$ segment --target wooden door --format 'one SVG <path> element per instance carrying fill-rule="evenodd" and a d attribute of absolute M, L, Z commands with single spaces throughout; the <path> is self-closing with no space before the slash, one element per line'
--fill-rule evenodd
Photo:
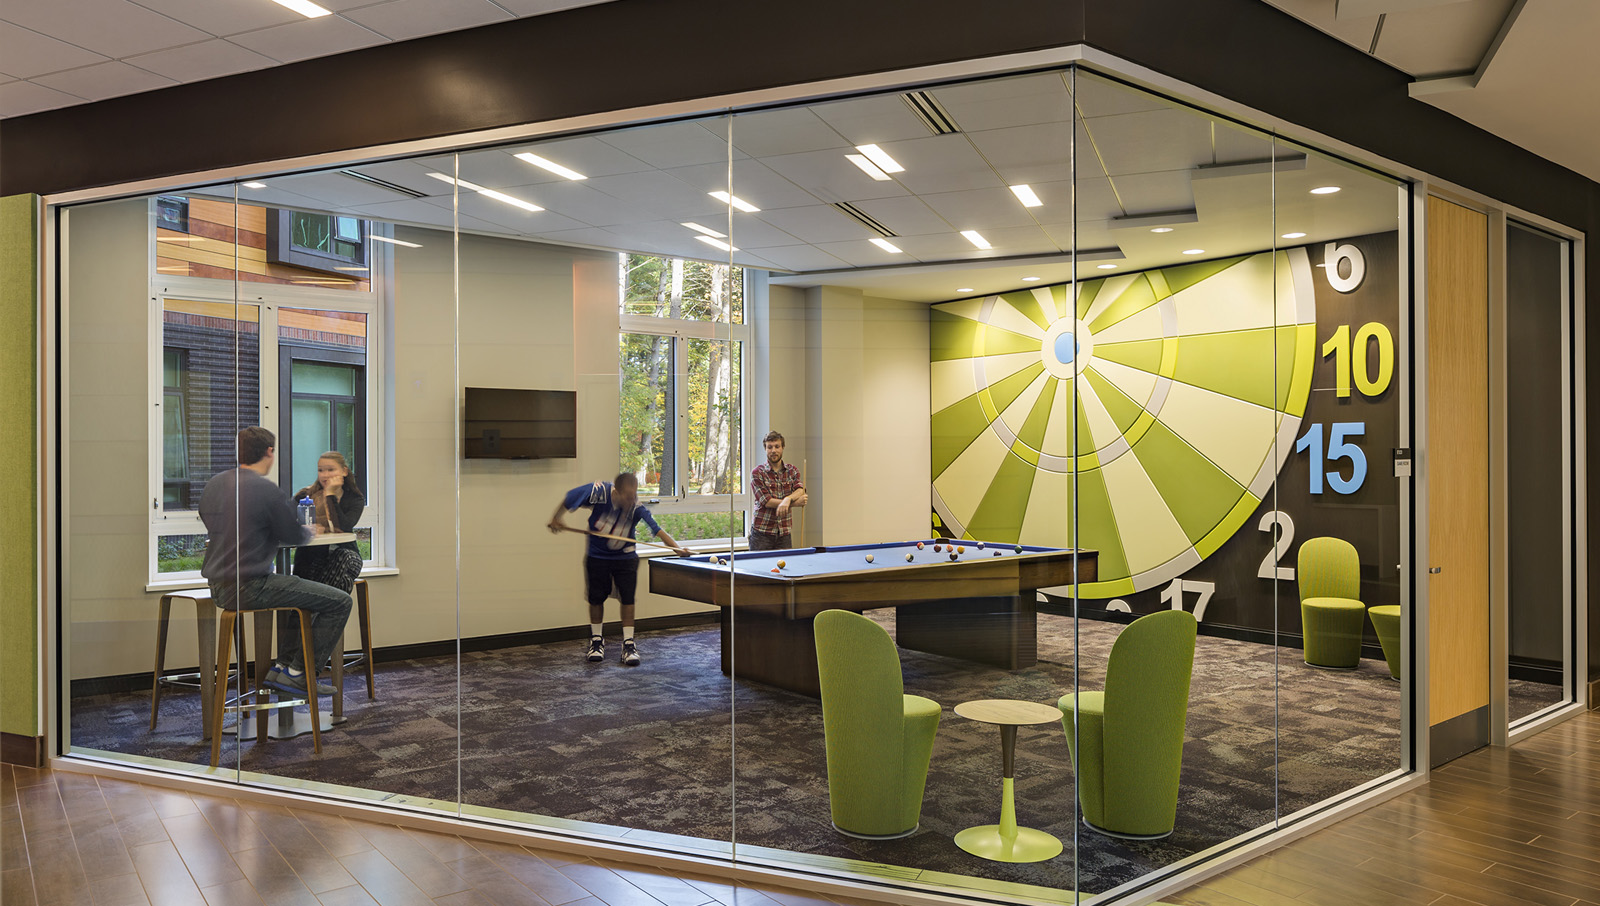
<path fill-rule="evenodd" d="M 1489 576 L 1488 216 L 1432 196 L 1427 203 L 1427 305 L 1426 314 L 1428 605 L 1430 761 L 1436 765 L 1487 744 L 1490 693 Z"/>

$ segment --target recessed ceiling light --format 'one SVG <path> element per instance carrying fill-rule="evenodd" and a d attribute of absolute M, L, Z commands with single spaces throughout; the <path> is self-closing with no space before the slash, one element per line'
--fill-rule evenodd
<path fill-rule="evenodd" d="M 374 240 L 405 247 L 412 248 L 422 248 L 420 244 L 400 240 L 373 234 L 369 234 L 368 238 Z"/>
<path fill-rule="evenodd" d="M 1205 250 L 1201 249 L 1187 249 L 1182 252 L 1182 254 L 1187 255 L 1197 255 L 1204 254 Z"/>
<path fill-rule="evenodd" d="M 580 180 L 587 179 L 586 175 L 582 174 L 537 155 L 525 152 L 513 155 L 517 158 L 535 166 L 570 180 Z"/>
<path fill-rule="evenodd" d="M 681 225 L 700 233 L 713 238 L 723 239 L 727 238 L 727 234 L 714 230 L 694 222 L 683 222 Z"/>
<path fill-rule="evenodd" d="M 1291 232 L 1283 234 L 1281 238 L 1286 239 L 1297 239 L 1305 237 L 1307 234 L 1304 232 Z"/>
<path fill-rule="evenodd" d="M 988 241 L 976 231 L 970 230 L 961 231 L 961 235 L 978 248 L 986 250 L 992 248 L 992 244 Z"/>
<path fill-rule="evenodd" d="M 894 253 L 902 253 L 902 250 L 885 239 L 876 237 L 872 237 L 869 241 L 873 244 L 887 252 Z"/>
<path fill-rule="evenodd" d="M 889 181 L 891 177 L 862 154 L 846 154 L 847 159 L 876 181 Z"/>
<path fill-rule="evenodd" d="M 1035 282 L 1041 279 L 1036 276 L 1025 276 L 1020 279 L 1024 282 Z"/>
<path fill-rule="evenodd" d="M 281 5 L 308 18 L 318 18 L 332 14 L 329 10 L 307 0 L 273 0 Z"/>
<path fill-rule="evenodd" d="M 879 168 L 886 173 L 896 173 L 904 171 L 904 167 L 876 144 L 856 145 L 856 150 L 866 157 Z"/>
<path fill-rule="evenodd" d="M 726 204 L 730 204 L 739 211 L 749 213 L 760 212 L 759 208 L 740 198 L 724 191 L 714 191 L 707 194 Z"/>
<path fill-rule="evenodd" d="M 242 187 L 253 189 L 262 189 L 267 188 L 267 184 L 257 181 L 250 182 L 242 183 Z"/>
<path fill-rule="evenodd" d="M 1341 191 L 1341 187 L 1337 186 L 1323 186 L 1310 189 L 1310 194 L 1319 195 L 1324 195 L 1333 194 Z"/>
<path fill-rule="evenodd" d="M 1174 228 L 1168 227 L 1157 227 L 1150 230 L 1153 233 L 1165 233 L 1172 232 Z"/>
<path fill-rule="evenodd" d="M 959 293 L 969 293 L 974 292 L 974 289 L 969 287 L 962 288 L 958 288 L 956 291 Z"/>
<path fill-rule="evenodd" d="M 530 212 L 541 212 L 545 209 L 535 204 L 498 191 L 486 188 L 464 180 L 460 180 L 441 173 L 434 172 L 427 174 L 432 177 L 493 199 Z"/>
<path fill-rule="evenodd" d="M 694 236 L 694 238 L 723 251 L 730 252 L 740 251 L 739 249 L 719 239 L 704 235 Z"/>
<path fill-rule="evenodd" d="M 1097 269 L 1108 270 L 1116 269 L 1118 265 L 1112 264 L 1101 264 L 1097 265 Z"/>
<path fill-rule="evenodd" d="M 1024 206 L 1029 208 L 1042 206 L 1043 203 L 1029 185 L 1023 184 L 1009 186 L 1011 190 L 1014 193 Z"/>

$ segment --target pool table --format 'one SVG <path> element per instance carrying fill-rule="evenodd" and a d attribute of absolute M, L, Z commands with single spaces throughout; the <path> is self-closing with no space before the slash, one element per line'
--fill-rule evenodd
<path fill-rule="evenodd" d="M 958 541 L 965 550 L 950 560 L 947 538 L 911 542 L 821 547 L 649 560 L 649 591 L 720 607 L 722 672 L 811 696 L 820 695 L 812 620 L 823 610 L 841 609 L 859 612 L 882 607 L 896 607 L 896 642 L 902 647 L 1013 669 L 1036 663 L 1035 589 L 1071 584 L 1096 579 L 1097 552 L 1032 546 Z"/>

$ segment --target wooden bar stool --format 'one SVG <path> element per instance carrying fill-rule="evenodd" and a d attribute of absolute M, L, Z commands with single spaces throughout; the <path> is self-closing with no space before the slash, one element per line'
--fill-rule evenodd
<path fill-rule="evenodd" d="M 369 588 L 366 578 L 357 578 L 354 584 L 354 594 L 359 624 L 362 654 L 345 654 L 344 665 L 346 669 L 359 663 L 363 663 L 369 701 L 375 699 L 373 653 L 369 604 Z"/>
<path fill-rule="evenodd" d="M 213 687 L 216 674 L 212 672 L 212 659 L 216 644 L 216 622 L 215 609 L 209 587 L 167 593 L 160 597 L 151 701 L 150 731 L 156 731 L 163 686 L 198 688 L 201 694 L 202 726 L 205 734 L 209 734 Z M 168 674 L 164 670 L 171 610 L 174 600 L 189 601 L 194 604 L 198 644 L 197 672 Z"/>
<path fill-rule="evenodd" d="M 310 628 L 312 615 L 299 608 L 286 607 L 255 609 L 242 612 L 253 615 L 256 628 L 259 667 L 268 661 L 267 646 L 261 643 L 272 626 L 262 620 L 274 620 L 279 611 L 291 611 L 297 614 L 305 663 L 308 693 L 304 699 L 291 698 L 245 705 L 246 697 L 252 695 L 259 699 L 264 690 L 257 688 L 247 694 L 243 688 L 244 670 L 240 671 L 241 687 L 237 703 L 231 710 L 227 704 L 227 681 L 216 684 L 212 694 L 208 725 L 211 743 L 210 766 L 217 767 L 220 761 L 221 739 L 224 713 L 229 710 L 262 712 L 270 710 L 307 704 L 309 708 L 314 753 L 321 754 L 319 702 L 315 689 L 320 670 L 311 666 L 315 660 Z M 240 611 L 221 608 L 218 612 L 219 631 L 217 635 L 216 668 L 218 677 L 226 677 L 234 639 L 241 634 L 236 631 Z M 263 741 L 267 734 L 266 721 L 257 719 L 257 741 Z M 247 657 L 241 643 L 239 650 L 241 668 Z M 335 682 L 342 680 L 342 669 L 335 669 Z M 257 682 L 265 673 L 264 667 L 257 671 Z M 342 658 L 334 658 L 335 663 L 342 668 Z"/>

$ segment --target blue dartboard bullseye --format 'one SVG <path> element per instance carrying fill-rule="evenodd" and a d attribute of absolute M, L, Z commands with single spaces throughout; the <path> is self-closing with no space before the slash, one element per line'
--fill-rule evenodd
<path fill-rule="evenodd" d="M 1057 360 L 1064 365 L 1070 365 L 1074 363 L 1078 349 L 1078 343 L 1076 337 L 1069 333 L 1063 333 L 1055 339 L 1054 349 Z"/>

